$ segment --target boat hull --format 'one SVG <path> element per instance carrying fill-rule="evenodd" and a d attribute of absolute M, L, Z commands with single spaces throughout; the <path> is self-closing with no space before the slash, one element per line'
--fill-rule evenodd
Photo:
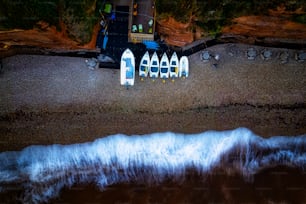
<path fill-rule="evenodd" d="M 134 85 L 135 77 L 135 59 L 134 55 L 130 49 L 126 49 L 123 53 L 121 57 L 120 68 L 120 84 L 123 85 L 128 86 L 132 86 Z"/>
<path fill-rule="evenodd" d="M 158 78 L 159 74 L 159 68 L 160 68 L 158 55 L 157 54 L 155 51 L 151 59 L 150 64 L 150 69 L 149 76 L 152 78 Z"/>
<path fill-rule="evenodd" d="M 170 69 L 169 74 L 170 78 L 176 78 L 178 77 L 179 69 L 179 60 L 177 55 L 176 52 L 174 52 L 171 57 L 170 60 Z"/>
<path fill-rule="evenodd" d="M 182 56 L 180 59 L 179 73 L 179 77 L 188 77 L 189 75 L 189 61 L 187 56 Z"/>
<path fill-rule="evenodd" d="M 164 79 L 169 78 L 169 74 L 170 68 L 169 60 L 166 53 L 164 53 L 160 61 L 160 78 Z"/>
<path fill-rule="evenodd" d="M 146 52 L 143 56 L 140 62 L 139 69 L 139 76 L 142 77 L 147 77 L 149 72 L 150 62 L 150 56 L 148 51 L 146 51 Z"/>

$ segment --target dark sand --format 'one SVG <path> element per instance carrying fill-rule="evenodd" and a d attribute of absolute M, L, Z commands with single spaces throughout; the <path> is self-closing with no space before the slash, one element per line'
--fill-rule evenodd
<path fill-rule="evenodd" d="M 219 53 L 221 57 L 216 70 L 212 68 L 213 61 L 205 63 L 200 60 L 200 52 L 190 56 L 190 76 L 186 79 L 178 79 L 173 83 L 169 80 L 165 84 L 160 80 L 153 81 L 148 78 L 142 82 L 137 76 L 135 86 L 128 90 L 119 84 L 119 70 L 104 69 L 88 70 L 82 58 L 19 55 L 3 59 L 3 69 L 0 75 L 0 151 L 19 150 L 31 144 L 67 144 L 92 141 L 96 138 L 118 133 L 135 134 L 170 131 L 186 133 L 196 133 L 208 130 L 222 130 L 245 127 L 264 137 L 279 135 L 300 135 L 306 133 L 306 64 L 294 61 L 295 50 L 289 50 L 290 58 L 288 64 L 281 64 L 276 56 L 281 51 L 287 49 L 273 49 L 273 59 L 264 62 L 259 56 L 254 60 L 247 60 L 245 56 L 247 45 L 235 44 L 237 45 L 220 45 L 209 48 L 213 53 Z M 281 168 L 269 170 L 257 175 L 253 183 L 246 183 L 238 176 L 213 175 L 204 183 L 196 176 L 182 184 L 167 183 L 153 187 L 124 184 L 112 186 L 102 193 L 92 186 L 77 186 L 71 190 L 66 190 L 53 203 L 206 203 L 210 202 L 233 203 L 296 203 L 305 202 L 305 173 L 294 170 Z M 253 46 L 259 51 L 265 48 Z M 228 55 L 230 50 L 235 56 Z"/>

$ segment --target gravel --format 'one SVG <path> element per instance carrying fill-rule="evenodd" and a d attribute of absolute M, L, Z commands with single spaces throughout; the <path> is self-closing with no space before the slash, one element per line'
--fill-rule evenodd
<path fill-rule="evenodd" d="M 143 82 L 137 75 L 134 87 L 127 89 L 119 83 L 120 74 L 118 69 L 88 69 L 84 58 L 31 55 L 16 55 L 2 60 L 3 69 L 0 73 L 0 137 L 2 141 L 0 149 L 17 149 L 31 144 L 70 143 L 87 141 L 98 137 L 116 133 L 139 134 L 161 131 L 198 132 L 210 129 L 229 129 L 244 125 L 263 135 L 282 134 L 298 134 L 305 133 L 306 122 L 304 118 L 306 111 L 306 63 L 297 62 L 294 58 L 296 50 L 269 48 L 273 53 L 288 52 L 290 57 L 288 63 L 282 65 L 276 55 L 271 60 L 262 60 L 259 56 L 253 60 L 248 60 L 245 54 L 249 46 L 241 44 L 225 44 L 206 48 L 213 55 L 219 55 L 219 60 L 211 59 L 204 64 L 201 59 L 201 51 L 189 56 L 190 66 L 190 76 L 185 79 L 178 78 L 173 82 L 169 79 L 164 84 L 160 78 L 154 81 L 147 77 Z M 266 48 L 257 46 L 251 46 L 259 53 Z M 197 120 L 199 124 L 193 125 Z"/>

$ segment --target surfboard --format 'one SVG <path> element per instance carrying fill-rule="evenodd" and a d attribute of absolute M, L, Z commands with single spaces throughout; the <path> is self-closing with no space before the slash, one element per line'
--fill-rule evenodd
<path fill-rule="evenodd" d="M 179 67 L 179 60 L 177 55 L 176 52 L 174 52 L 171 57 L 170 60 L 170 70 L 169 75 L 171 79 L 176 78 L 178 77 Z"/>
<path fill-rule="evenodd" d="M 158 56 L 156 52 L 154 52 L 153 56 L 152 56 L 150 61 L 150 65 L 149 69 L 150 67 L 149 75 L 150 77 L 156 79 L 154 78 L 158 78 L 159 74 L 159 60 Z"/>
<path fill-rule="evenodd" d="M 142 77 L 147 77 L 149 72 L 150 60 L 150 56 L 148 51 L 146 51 L 141 60 L 139 66 L 139 76 Z"/>
<path fill-rule="evenodd" d="M 134 55 L 131 50 L 127 48 L 123 53 L 121 57 L 120 70 L 120 81 L 121 85 L 129 86 L 133 86 L 134 85 L 135 77 L 135 59 Z"/>
<path fill-rule="evenodd" d="M 189 75 L 189 61 L 187 56 L 182 56 L 180 59 L 179 73 L 179 77 L 188 77 Z"/>
<path fill-rule="evenodd" d="M 166 53 L 165 52 L 162 56 L 161 60 L 160 61 L 160 78 L 165 79 L 169 78 L 169 72 L 170 68 L 169 64 L 169 60 Z"/>

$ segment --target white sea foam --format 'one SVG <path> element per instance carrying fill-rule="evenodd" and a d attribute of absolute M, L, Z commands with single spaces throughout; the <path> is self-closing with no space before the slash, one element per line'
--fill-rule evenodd
<path fill-rule="evenodd" d="M 94 183 L 102 189 L 112 184 L 129 181 L 151 184 L 162 182 L 166 178 L 171 178 L 178 181 L 183 180 L 187 169 L 194 169 L 200 174 L 208 173 L 215 168 L 221 168 L 235 171 L 248 178 L 262 169 L 280 165 L 285 165 L 298 168 L 305 169 L 306 165 L 306 135 L 291 137 L 280 136 L 264 139 L 254 134 L 246 128 L 239 128 L 231 131 L 209 131 L 198 134 L 187 135 L 168 132 L 134 136 L 114 135 L 96 140 L 88 143 L 68 145 L 30 146 L 19 152 L 6 152 L 0 153 L 0 190 L 4 191 L 11 186 L 22 186 L 24 193 L 22 198 L 24 202 L 38 203 L 47 201 L 51 198 L 56 197 L 63 187 L 69 187 L 75 184 L 88 183 Z"/>

